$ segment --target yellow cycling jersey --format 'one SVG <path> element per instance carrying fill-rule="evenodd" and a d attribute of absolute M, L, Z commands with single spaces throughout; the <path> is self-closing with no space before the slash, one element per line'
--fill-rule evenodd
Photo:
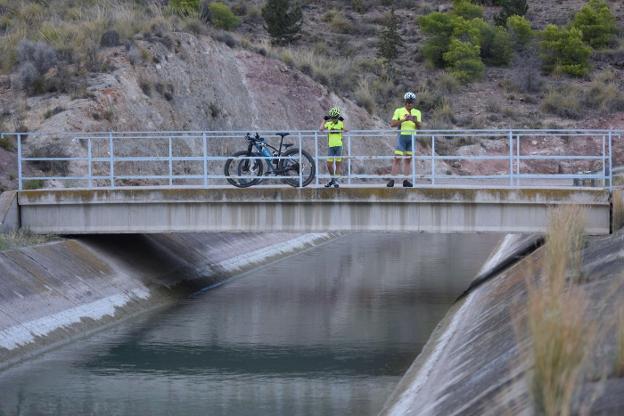
<path fill-rule="evenodd" d="M 405 107 L 401 107 L 396 109 L 393 116 L 392 120 L 399 120 L 403 119 L 406 115 L 411 113 L 411 115 L 415 117 L 418 122 L 421 122 L 421 112 L 413 107 L 409 113 Z M 412 121 L 408 120 L 401 123 L 400 130 L 403 131 L 407 131 L 416 130 L 416 124 Z"/>
<path fill-rule="evenodd" d="M 329 147 L 342 146 L 342 139 L 344 127 L 344 123 L 339 120 L 329 120 L 324 124 L 324 128 L 328 131 L 328 135 Z"/>

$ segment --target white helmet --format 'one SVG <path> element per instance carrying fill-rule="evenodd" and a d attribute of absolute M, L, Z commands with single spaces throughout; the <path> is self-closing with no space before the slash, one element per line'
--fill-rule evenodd
<path fill-rule="evenodd" d="M 405 101 L 413 101 L 417 98 L 416 97 L 415 93 L 409 91 L 405 93 L 404 98 Z"/>

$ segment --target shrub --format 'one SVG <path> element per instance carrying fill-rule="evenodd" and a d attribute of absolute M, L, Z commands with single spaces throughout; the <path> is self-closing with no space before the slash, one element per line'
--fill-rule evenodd
<path fill-rule="evenodd" d="M 480 6 L 473 4 L 468 0 L 453 0 L 453 8 L 452 13 L 453 15 L 462 17 L 468 20 L 483 17 L 483 10 Z"/>
<path fill-rule="evenodd" d="M 455 121 L 455 114 L 451 105 L 449 101 L 443 100 L 440 105 L 435 108 L 432 113 L 430 122 L 431 128 L 436 129 L 445 129 L 452 128 Z"/>
<path fill-rule="evenodd" d="M 575 76 L 585 76 L 589 71 L 589 57 L 591 53 L 591 49 L 583 43 L 581 31 L 575 28 L 566 29 L 550 24 L 541 32 L 540 53 L 542 61 L 542 68 L 546 73 L 561 72 Z"/>
<path fill-rule="evenodd" d="M 484 62 L 490 65 L 501 66 L 509 64 L 513 54 L 511 37 L 507 31 L 501 27 L 488 25 L 484 27 L 481 33 L 481 47 L 480 56 L 483 58 Z"/>
<path fill-rule="evenodd" d="M 511 16 L 507 19 L 506 26 L 508 31 L 513 45 L 516 50 L 522 49 L 529 43 L 533 36 L 533 32 L 531 28 L 530 22 L 525 18 L 520 16 L 515 15 Z"/>
<path fill-rule="evenodd" d="M 585 6 L 575 15 L 571 26 L 579 30 L 582 34 L 583 41 L 593 48 L 603 48 L 608 46 L 614 42 L 617 31 L 616 19 L 604 0 L 589 0 Z"/>
<path fill-rule="evenodd" d="M 479 46 L 467 42 L 463 42 L 456 39 L 452 39 L 450 45 L 449 51 L 444 54 L 444 59 L 450 69 L 451 74 L 456 77 L 459 81 L 466 83 L 481 78 L 484 71 L 484 65 L 481 60 L 479 54 Z"/>
<path fill-rule="evenodd" d="M 442 72 L 437 79 L 435 83 L 435 87 L 436 91 L 447 94 L 451 94 L 456 93 L 459 89 L 460 85 L 455 77 L 452 76 L 446 72 Z"/>
<path fill-rule="evenodd" d="M 330 24 L 332 30 L 338 33 L 350 33 L 353 27 L 341 12 L 336 12 L 331 19 Z"/>
<path fill-rule="evenodd" d="M 231 30 L 238 26 L 240 22 L 238 17 L 232 12 L 228 6 L 223 3 L 219 2 L 214 2 L 209 5 L 208 8 L 210 12 L 211 19 L 210 19 L 212 23 L 215 27 L 227 30 Z"/>
<path fill-rule="evenodd" d="M 290 43 L 300 36 L 301 26 L 302 28 L 303 16 L 301 6 L 298 2 L 292 2 L 289 0 L 268 0 L 262 10 L 262 16 L 266 24 L 265 28 L 269 33 L 274 43 L 281 44 Z"/>
<path fill-rule="evenodd" d="M 563 118 L 574 119 L 580 119 L 584 111 L 581 100 L 582 100 L 582 93 L 578 88 L 569 87 L 568 88 L 552 89 L 547 93 L 543 100 L 541 107 L 542 110 L 548 113 L 554 114 Z"/>
<path fill-rule="evenodd" d="M 0 138 L 0 148 L 2 148 L 7 151 L 11 152 L 15 150 L 14 138 L 7 136 L 3 136 L 1 137 Z"/>
<path fill-rule="evenodd" d="M 506 24 L 508 18 L 512 16 L 524 16 L 528 11 L 528 7 L 527 0 L 501 0 L 502 9 L 501 11 L 495 18 L 496 25 L 503 26 Z"/>
<path fill-rule="evenodd" d="M 373 114 L 375 106 L 375 100 L 371 90 L 369 82 L 361 77 L 358 82 L 357 86 L 354 92 L 355 98 L 356 103 L 360 106 L 366 109 L 369 114 Z"/>
<path fill-rule="evenodd" d="M 169 8 L 171 12 L 179 16 L 186 17 L 196 15 L 199 11 L 199 0 L 169 0 Z"/>
<path fill-rule="evenodd" d="M 588 108 L 600 111 L 602 113 L 611 113 L 619 111 L 624 111 L 624 97 L 617 83 L 616 76 L 613 71 L 606 71 L 598 74 L 595 78 L 588 86 L 583 95 L 583 104 Z"/>
<path fill-rule="evenodd" d="M 58 60 L 56 52 L 51 46 L 44 42 L 32 42 L 24 39 L 19 45 L 17 49 L 17 56 L 18 68 L 14 79 L 18 87 L 30 94 L 39 94 L 47 91 L 46 81 L 44 77 L 47 72 L 57 64 Z"/>

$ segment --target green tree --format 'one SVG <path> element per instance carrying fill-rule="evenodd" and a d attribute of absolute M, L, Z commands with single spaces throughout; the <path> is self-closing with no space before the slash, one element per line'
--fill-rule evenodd
<path fill-rule="evenodd" d="M 239 18 L 236 16 L 234 14 L 228 6 L 223 3 L 219 2 L 215 2 L 208 5 L 208 9 L 210 13 L 210 19 L 212 23 L 215 27 L 223 29 L 228 30 L 234 29 L 239 23 Z"/>
<path fill-rule="evenodd" d="M 528 11 L 528 7 L 527 0 L 502 0 L 502 9 L 499 14 L 495 18 L 495 23 L 500 26 L 505 26 L 508 18 L 515 15 L 520 16 L 524 16 Z"/>
<path fill-rule="evenodd" d="M 540 54 L 542 61 L 542 68 L 546 73 L 561 72 L 575 76 L 585 76 L 589 71 L 589 57 L 591 53 L 591 48 L 584 44 L 581 31 L 576 28 L 564 28 L 549 24 L 541 33 L 540 50 Z"/>
<path fill-rule="evenodd" d="M 609 46 L 615 38 L 617 31 L 616 21 L 615 17 L 604 0 L 589 0 L 581 10 L 576 14 L 572 23 L 572 27 L 579 29 L 582 33 L 583 41 L 593 48 L 601 48 Z"/>
<path fill-rule="evenodd" d="M 506 24 L 509 35 L 510 33 L 511 40 L 515 49 L 518 50 L 523 49 L 530 41 L 533 36 L 533 32 L 531 28 L 530 22 L 525 18 L 520 16 L 515 15 L 509 17 Z"/>
<path fill-rule="evenodd" d="M 378 44 L 377 56 L 383 59 L 387 65 L 391 65 L 394 60 L 398 57 L 400 48 L 403 46 L 403 41 L 399 32 L 399 22 L 398 18 L 394 12 L 394 10 L 392 10 L 386 14 L 384 21 L 384 25 L 379 35 Z"/>
<path fill-rule="evenodd" d="M 509 34 L 504 28 L 497 26 L 487 25 L 482 32 L 481 39 L 481 48 L 480 55 L 485 63 L 489 65 L 502 66 L 509 64 L 513 54 L 512 42 Z"/>
<path fill-rule="evenodd" d="M 265 28 L 269 33 L 274 43 L 281 44 L 290 43 L 299 37 L 303 21 L 303 16 L 301 6 L 297 1 L 292 2 L 289 0 L 268 0 L 262 10 L 262 16 L 265 22 Z"/>
<path fill-rule="evenodd" d="M 451 38 L 452 38 L 455 25 L 456 18 L 444 13 L 434 12 L 419 18 L 418 23 L 421 29 L 428 37 L 423 46 L 423 56 L 436 67 L 441 68 L 445 67 L 445 62 L 443 56 L 448 50 Z"/>
<path fill-rule="evenodd" d="M 451 74 L 460 81 L 466 83 L 476 80 L 482 77 L 485 69 L 484 65 L 480 57 L 480 47 L 469 42 L 464 42 L 452 38 L 449 49 L 444 55 L 444 59 L 450 68 Z"/>

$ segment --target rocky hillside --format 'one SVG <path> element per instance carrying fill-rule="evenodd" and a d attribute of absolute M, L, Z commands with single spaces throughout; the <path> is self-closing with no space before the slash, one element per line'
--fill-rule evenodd
<path fill-rule="evenodd" d="M 487 66 L 482 79 L 469 83 L 460 83 L 445 70 L 432 68 L 422 54 L 426 37 L 418 23 L 418 18 L 435 11 L 447 12 L 452 9 L 452 1 L 395 1 L 377 0 L 304 2 L 302 37 L 287 46 L 272 46 L 261 15 L 264 0 L 223 2 L 237 15 L 238 24 L 224 31 L 213 17 L 201 13 L 179 16 L 172 9 L 173 1 L 157 0 L 138 2 L 115 0 L 99 6 L 63 0 L 13 2 L 0 0 L 0 49 L 5 57 L 0 80 L 0 119 L 3 131 L 58 131 L 315 129 L 328 106 L 337 105 L 343 108 L 351 128 L 363 129 L 383 126 L 405 90 L 416 90 L 427 128 L 564 128 L 624 128 L 624 42 L 620 34 L 609 48 L 592 52 L 590 74 L 584 78 L 541 74 L 536 50 L 516 53 L 507 67 Z M 545 2 L 529 0 L 527 17 L 536 32 L 549 23 L 567 24 L 585 1 Z M 391 68 L 378 59 L 379 36 L 385 26 L 388 9 L 395 10 L 403 45 Z M 15 165 L 11 138 L 0 139 L 1 188 L 14 187 Z M 480 153 L 484 145 L 470 141 L 441 144 L 447 152 Z M 624 17 L 623 2 L 607 1 L 621 31 Z M 379 155 L 389 152 L 392 143 L 375 141 L 366 145 Z M 483 17 L 489 22 L 500 10 L 499 6 L 484 6 Z M 468 172 L 474 169 L 466 163 L 450 167 L 456 172 Z M 538 152 L 553 144 L 535 143 Z M 212 2 L 201 1 L 202 8 Z M 24 38 L 33 42 L 24 46 Z"/>

